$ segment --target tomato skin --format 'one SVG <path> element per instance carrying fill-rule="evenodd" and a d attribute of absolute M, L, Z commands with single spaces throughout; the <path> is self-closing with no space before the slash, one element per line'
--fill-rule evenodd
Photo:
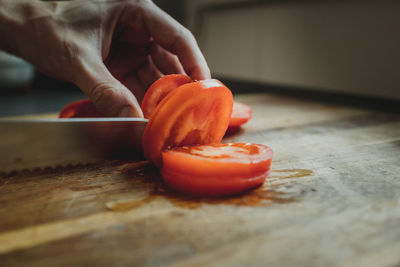
<path fill-rule="evenodd" d="M 234 101 L 232 113 L 227 132 L 229 134 L 233 133 L 239 130 L 241 126 L 250 120 L 252 115 L 252 108 L 249 106 L 245 104 L 238 102 Z"/>
<path fill-rule="evenodd" d="M 263 184 L 270 172 L 269 170 L 257 176 L 252 177 L 218 176 L 209 175 L 207 176 L 197 176 L 172 172 L 162 168 L 161 173 L 163 179 L 167 186 L 175 190 L 188 195 L 200 197 L 219 197 L 232 195 L 242 193 L 246 191 L 259 186 Z"/>
<path fill-rule="evenodd" d="M 180 173 L 184 173 L 196 176 L 205 176 L 210 174 L 218 176 L 246 176 L 248 177 L 257 176 L 264 173 L 270 169 L 273 153 L 272 149 L 266 146 L 258 144 L 238 143 L 233 143 L 229 144 L 223 144 L 209 145 L 186 147 L 182 147 L 162 152 L 163 167 L 173 172 Z M 210 148 L 215 148 L 216 153 L 222 153 L 222 157 L 210 157 L 198 155 L 197 154 L 196 150 L 202 149 L 206 151 L 210 151 Z M 244 154 L 239 153 L 223 152 L 222 148 L 227 146 L 244 150 L 250 151 L 249 154 L 243 153 Z"/>
<path fill-rule="evenodd" d="M 232 111 L 233 101 L 232 92 L 220 82 L 216 80 L 203 80 L 182 85 L 167 95 L 159 104 L 154 111 L 147 125 L 143 135 L 143 148 L 146 158 L 154 163 L 157 167 L 161 167 L 161 151 L 174 147 L 189 145 L 211 144 L 220 142 L 226 131 Z"/>
<path fill-rule="evenodd" d="M 272 149 L 266 146 L 258 144 L 238 143 L 232 143 L 230 144 L 224 144 L 206 145 L 187 147 L 179 147 L 162 152 L 163 168 L 162 166 L 161 173 L 166 184 L 170 187 L 186 194 L 198 196 L 225 196 L 240 193 L 260 185 L 263 183 L 269 174 L 273 153 Z"/>
<path fill-rule="evenodd" d="M 59 118 L 88 118 L 105 117 L 103 114 L 98 111 L 97 110 L 93 103 L 90 99 L 86 99 L 82 100 L 79 100 L 72 102 L 68 104 L 63 108 L 59 114 Z"/>
<path fill-rule="evenodd" d="M 150 118 L 150 117 L 157 106 L 161 101 L 166 96 L 171 92 L 180 86 L 187 83 L 193 82 L 192 79 L 185 75 L 181 74 L 170 74 L 160 78 L 151 85 L 146 92 L 141 105 L 142 110 L 145 118 Z"/>

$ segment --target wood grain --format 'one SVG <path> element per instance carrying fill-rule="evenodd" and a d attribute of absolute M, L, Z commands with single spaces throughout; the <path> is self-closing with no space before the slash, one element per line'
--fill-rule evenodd
<path fill-rule="evenodd" d="M 263 186 L 241 195 L 222 199 L 196 199 L 178 194 L 164 187 L 157 169 L 147 162 L 109 161 L 83 165 L 23 172 L 0 176 L 0 266 L 69 266 L 73 265 L 164 266 L 259 266 L 272 265 L 297 266 L 400 266 L 400 115 L 319 103 L 282 96 L 263 94 L 241 95 L 236 99 L 254 107 L 254 117 L 239 133 L 225 138 L 224 142 L 241 141 L 266 144 L 275 150 L 271 176 Z"/>

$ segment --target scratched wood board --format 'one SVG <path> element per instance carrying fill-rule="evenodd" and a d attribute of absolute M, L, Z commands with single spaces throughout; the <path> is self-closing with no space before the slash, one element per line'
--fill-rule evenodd
<path fill-rule="evenodd" d="M 147 162 L 109 161 L 86 165 L 71 166 L 9 174 L 0 177 L 0 266 L 78 266 L 83 265 L 116 266 L 246 266 L 400 266 L 400 115 L 369 110 L 332 105 L 269 94 L 240 95 L 237 100 L 251 105 L 254 110 L 253 118 L 239 133 L 225 138 L 224 142 L 249 142 L 266 144 L 272 147 L 275 153 L 270 177 L 262 187 L 238 196 L 219 199 L 198 199 L 182 196 L 164 187 L 157 169 Z"/>

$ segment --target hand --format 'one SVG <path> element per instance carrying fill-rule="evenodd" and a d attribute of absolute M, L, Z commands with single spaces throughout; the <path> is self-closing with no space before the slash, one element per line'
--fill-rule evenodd
<path fill-rule="evenodd" d="M 160 9 L 150 1 L 112 1 L 90 0 L 63 2 L 45 2 L 34 0 L 0 0 L 0 36 L 6 36 L 5 41 L 0 41 L 0 48 L 17 55 L 30 62 L 47 75 L 74 83 L 92 99 L 99 111 L 110 116 L 143 116 L 139 104 L 148 86 L 163 74 L 178 73 L 186 73 L 194 80 L 210 78 L 210 71 L 193 35 L 189 31 Z"/>

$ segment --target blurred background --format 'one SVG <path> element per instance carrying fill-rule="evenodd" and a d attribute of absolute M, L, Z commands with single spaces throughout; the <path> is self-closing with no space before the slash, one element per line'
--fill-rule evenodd
<path fill-rule="evenodd" d="M 379 103 L 384 106 L 400 107 L 400 1 L 388 1 L 355 0 L 351 1 L 305 0 L 268 1 L 250 0 L 155 0 L 154 2 L 193 32 L 207 60 L 213 76 L 222 80 L 236 93 L 266 91 L 326 100 L 331 99 L 345 103 Z M 20 115 L 34 113 L 55 112 L 68 102 L 85 97 L 77 88 L 70 84 L 54 80 L 36 72 L 32 66 L 16 58 L 0 52 L 0 116 Z"/>

